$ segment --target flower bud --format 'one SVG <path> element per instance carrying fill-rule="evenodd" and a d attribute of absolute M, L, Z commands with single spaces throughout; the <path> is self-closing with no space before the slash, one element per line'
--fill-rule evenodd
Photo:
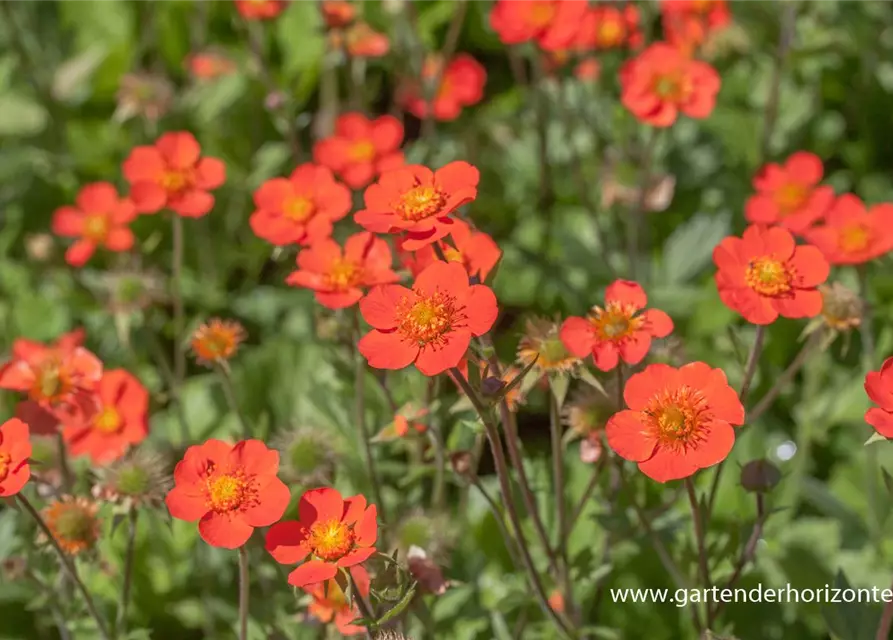
<path fill-rule="evenodd" d="M 781 472 L 774 464 L 767 460 L 763 459 L 759 459 L 746 463 L 741 471 L 740 483 L 745 490 L 750 492 L 761 493 L 767 492 L 776 486 L 781 478 Z"/>
<path fill-rule="evenodd" d="M 471 474 L 472 460 L 472 454 L 468 451 L 458 451 L 450 455 L 450 461 L 454 472 L 460 476 L 466 476 Z"/>
<path fill-rule="evenodd" d="M 489 376 L 482 381 L 481 386 L 481 392 L 486 397 L 495 397 L 504 389 L 507 383 L 499 378 L 491 376 Z"/>

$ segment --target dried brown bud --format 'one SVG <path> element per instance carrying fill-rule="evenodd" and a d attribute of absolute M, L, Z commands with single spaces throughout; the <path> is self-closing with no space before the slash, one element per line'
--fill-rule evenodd
<path fill-rule="evenodd" d="M 745 490 L 750 492 L 761 493 L 767 492 L 776 486 L 781 478 L 781 472 L 774 464 L 764 459 L 759 459 L 746 463 L 741 471 L 740 483 Z"/>
<path fill-rule="evenodd" d="M 470 474 L 472 470 L 472 454 L 468 451 L 458 451 L 450 455 L 450 461 L 453 469 L 456 474 L 461 476 L 465 476 Z"/>
<path fill-rule="evenodd" d="M 818 286 L 823 298 L 822 316 L 826 325 L 831 329 L 842 332 L 848 331 L 860 325 L 863 311 L 863 303 L 859 296 L 839 282 L 834 282 L 829 285 L 823 284 Z"/>

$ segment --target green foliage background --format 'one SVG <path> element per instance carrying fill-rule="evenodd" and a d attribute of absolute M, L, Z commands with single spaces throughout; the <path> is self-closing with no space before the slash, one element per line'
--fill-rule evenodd
<path fill-rule="evenodd" d="M 287 174 L 295 164 L 279 116 L 263 108 L 267 90 L 250 55 L 246 27 L 229 2 L 116 2 L 2 2 L 0 40 L 0 341 L 4 352 L 16 336 L 48 341 L 76 326 L 86 326 L 89 346 L 109 365 L 132 369 L 153 392 L 151 444 L 174 455 L 183 441 L 156 363 L 173 343 L 168 302 L 115 319 L 104 304 L 103 272 L 133 266 L 168 273 L 171 237 L 165 216 L 143 216 L 136 224 L 138 264 L 102 256 L 78 272 L 64 265 L 60 243 L 47 261 L 27 255 L 27 239 L 48 231 L 51 213 L 91 180 L 122 182 L 119 166 L 131 148 L 167 130 L 192 130 L 207 153 L 225 160 L 229 176 L 209 217 L 187 222 L 185 301 L 192 326 L 214 315 L 242 320 L 250 336 L 234 367 L 238 400 L 262 439 L 293 425 L 309 425 L 337 439 L 342 456 L 335 484 L 344 491 L 366 491 L 351 413 L 352 369 L 310 294 L 283 286 L 294 253 L 275 253 L 248 228 L 252 192 L 267 178 Z M 635 260 L 651 303 L 673 316 L 686 358 L 724 368 L 734 386 L 742 377 L 740 345 L 746 350 L 755 333 L 720 303 L 713 282 L 712 248 L 724 235 L 741 232 L 751 177 L 763 161 L 804 149 L 823 157 L 829 183 L 873 203 L 893 201 L 893 6 L 887 2 L 734 2 L 734 22 L 712 59 L 723 80 L 716 111 L 705 121 L 683 120 L 657 139 L 657 168 L 676 177 L 676 192 L 667 211 L 646 216 L 639 235 L 650 244 Z M 606 53 L 599 82 L 584 84 L 567 77 L 561 95 L 553 82 L 540 95 L 514 82 L 504 48 L 488 28 L 489 2 L 471 2 L 458 48 L 482 60 L 489 72 L 486 100 L 453 123 L 438 125 L 433 139 L 408 142 L 407 157 L 435 166 L 462 158 L 482 169 L 480 195 L 469 211 L 476 224 L 495 238 L 505 254 L 493 284 L 503 312 L 496 334 L 498 349 L 510 360 L 526 314 L 579 314 L 598 301 L 610 277 L 604 259 L 621 274 L 630 272 L 623 236 L 631 221 L 624 206 L 586 208 L 586 199 L 598 204 L 607 153 L 619 155 L 619 179 L 636 185 L 645 132 L 619 104 L 616 74 L 623 55 Z M 870 445 L 858 334 L 814 357 L 768 414 L 741 429 L 724 478 L 711 533 L 717 575 L 727 574 L 754 521 L 753 498 L 738 487 L 737 465 L 759 456 L 776 460 L 785 478 L 768 499 L 773 509 L 754 569 L 739 584 L 823 588 L 825 583 L 887 588 L 893 575 L 889 493 L 878 468 L 893 469 L 893 454 L 887 442 Z M 158 515 L 141 521 L 132 609 L 134 637 L 231 638 L 236 614 L 236 555 L 202 545 L 193 526 Z M 622 495 L 611 498 L 607 480 L 570 541 L 576 577 L 595 637 L 673 639 L 690 635 L 687 612 L 668 604 L 622 605 L 596 598 L 596 582 L 607 587 L 673 587 Z M 474 491 L 467 503 L 452 502 L 453 546 L 442 561 L 455 586 L 444 596 L 427 600 L 437 637 L 457 639 L 511 638 L 519 617 L 529 620 L 523 638 L 552 637 L 509 559 L 492 518 Z M 316 4 L 295 1 L 278 20 L 258 26 L 274 83 L 282 89 L 308 147 L 327 51 Z M 879 605 L 731 604 L 718 630 L 743 638 L 873 638 Z M 416 27 L 378 2 L 361 3 L 365 19 L 392 37 L 392 54 L 368 63 L 359 99 L 371 113 L 389 110 L 396 78 L 412 68 L 413 32 L 428 51 L 440 48 L 456 2 L 415 2 Z M 279 566 L 255 548 L 251 637 L 314 638 Z M 120 77 L 145 68 L 169 76 L 179 88 L 174 108 L 155 128 L 138 118 L 121 123 L 112 120 Z M 28 581 L 0 581 L 0 638 L 55 638 L 46 597 Z M 183 390 L 190 442 L 239 434 L 214 376 L 194 367 Z M 651 508 L 677 500 L 654 524 L 691 574 L 696 564 L 687 503 L 677 491 L 637 476 L 633 492 Z M 377 449 L 391 512 L 405 517 L 429 501 L 430 471 L 405 470 L 406 451 L 387 443 Z M 544 509 L 548 504 L 548 418 L 542 394 L 534 393 L 521 416 L 532 476 Z M 893 290 L 889 258 L 868 266 L 875 339 L 874 368 L 893 350 Z M 117 597 L 124 535 L 108 518 L 98 561 L 80 567 L 108 613 Z M 752 398 L 760 397 L 795 355 L 803 323 L 782 320 L 771 327 Z M 210 83 L 194 84 L 183 66 L 189 52 L 212 44 L 237 61 L 239 72 Z M 33 534 L 18 513 L 0 504 L 0 559 L 25 553 Z M 554 201 L 542 207 L 536 109 L 541 98 L 546 117 Z M 777 65 L 781 65 L 777 121 L 764 159 L 761 138 Z M 395 377 L 395 396 L 408 400 L 425 394 L 422 377 L 409 370 Z M 572 496 L 580 496 L 590 476 L 572 445 L 568 452 Z M 444 408 L 450 448 L 468 447 L 473 433 Z M 390 421 L 386 401 L 369 380 L 368 419 L 376 426 Z M 796 12 L 790 49 L 780 61 L 778 44 L 786 11 Z M 656 4 L 642 3 L 643 20 L 654 37 L 658 31 Z M 60 598 L 63 615 L 79 620 L 77 600 Z M 791 442 L 798 448 L 790 460 L 777 459 L 778 445 Z M 855 272 L 840 268 L 835 276 L 855 288 Z M 0 408 L 11 416 L 15 399 L 4 393 Z M 594 230 L 596 221 L 609 231 L 603 247 Z M 52 566 L 48 557 L 33 557 L 38 571 Z M 612 542 L 609 560 L 600 552 L 607 536 Z M 407 133 L 414 138 L 417 123 L 407 119 Z M 382 526 L 400 533 L 396 517 Z M 454 392 L 443 385 L 447 408 Z"/>

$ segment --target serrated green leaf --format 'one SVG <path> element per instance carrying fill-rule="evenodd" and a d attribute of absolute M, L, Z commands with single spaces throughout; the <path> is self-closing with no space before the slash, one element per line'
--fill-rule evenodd
<path fill-rule="evenodd" d="M 391 609 L 384 614 L 377 622 L 377 626 L 383 625 L 389 621 L 394 619 L 402 613 L 409 605 L 416 593 L 416 585 L 413 584 L 398 603 Z"/>

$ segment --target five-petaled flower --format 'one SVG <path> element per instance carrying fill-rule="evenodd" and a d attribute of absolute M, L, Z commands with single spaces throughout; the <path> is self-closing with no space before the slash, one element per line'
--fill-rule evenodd
<path fill-rule="evenodd" d="M 876 205 L 868 209 L 859 198 L 851 194 L 845 194 L 840 196 L 826 213 L 823 225 L 813 228 L 806 233 L 806 239 L 820 249 L 830 263 L 835 265 L 850 264 L 860 264 L 873 260 L 893 251 L 893 204 L 885 203 Z"/>
<path fill-rule="evenodd" d="M 637 364 L 647 355 L 653 338 L 664 338 L 673 331 L 673 322 L 665 312 L 657 309 L 649 309 L 639 313 L 647 305 L 647 297 L 641 286 L 631 281 L 617 280 L 606 288 L 605 307 L 595 306 L 587 317 L 570 317 L 565 320 L 560 331 L 561 340 L 571 354 L 582 358 L 592 353 L 595 366 L 602 371 L 608 371 L 616 367 L 620 359 L 631 365 Z"/>
<path fill-rule="evenodd" d="M 438 121 L 451 121 L 459 117 L 463 108 L 474 105 L 482 100 L 487 77 L 486 69 L 471 56 L 461 52 L 451 59 L 441 73 L 440 68 L 446 63 L 441 58 L 434 56 L 427 58 L 423 66 L 422 75 L 423 81 L 433 82 L 440 72 L 440 83 L 431 101 L 429 115 L 429 103 L 424 90 L 418 82 L 404 82 L 398 93 L 398 101 L 413 115 L 421 119 L 431 116 Z"/>
<path fill-rule="evenodd" d="M 18 493 L 24 486 L 30 478 L 30 472 L 29 459 L 31 455 L 31 445 L 29 437 L 29 428 L 27 424 L 17 418 L 12 418 L 0 425 L 0 498 L 10 497 Z"/>
<path fill-rule="evenodd" d="M 131 185 L 130 198 L 140 213 L 154 213 L 166 207 L 183 217 L 200 217 L 206 215 L 214 206 L 214 197 L 209 191 L 218 188 L 225 182 L 226 172 L 224 163 L 217 158 L 201 157 L 201 149 L 193 134 L 186 132 L 170 132 L 163 135 L 151 146 L 140 146 L 133 149 L 123 165 L 124 176 Z"/>
<path fill-rule="evenodd" d="M 472 336 L 480 336 L 490 330 L 497 317 L 496 299 L 491 289 L 483 285 L 469 285 L 467 274 L 461 264 L 438 262 L 428 267 L 418 276 L 411 290 L 399 285 L 386 285 L 373 288 L 360 302 L 360 310 L 364 319 L 374 328 L 358 342 L 358 349 L 372 367 L 382 369 L 401 369 L 413 363 L 425 375 L 434 376 L 458 365 L 468 349 Z"/>
<path fill-rule="evenodd" d="M 623 396 L 628 408 L 613 415 L 605 426 L 608 445 L 622 458 L 637 462 L 640 470 L 652 479 L 662 482 L 689 477 L 699 469 L 711 466 L 724 460 L 732 449 L 735 438 L 733 425 L 743 425 L 744 409 L 736 393 L 729 385 L 724 373 L 701 362 L 693 362 L 678 369 L 664 364 L 651 364 L 643 371 L 630 377 L 625 386 Z"/>
<path fill-rule="evenodd" d="M 668 127 L 675 122 L 680 112 L 692 118 L 706 118 L 712 112 L 720 85 L 720 78 L 715 69 L 705 62 L 688 58 L 676 48 L 666 43 L 658 42 L 650 46 L 636 57 L 627 61 L 621 69 L 620 78 L 622 87 L 621 100 L 624 106 L 643 122 L 656 127 Z"/>
<path fill-rule="evenodd" d="M 817 248 L 809 245 L 797 246 L 792 235 L 781 227 L 763 228 L 754 224 L 746 229 L 742 238 L 727 237 L 714 249 L 713 258 L 718 270 L 715 277 L 721 300 L 730 308 L 739 313 L 750 323 L 764 325 L 774 322 L 779 315 L 789 318 L 810 318 L 819 315 L 822 309 L 822 296 L 816 287 L 828 278 L 830 268 L 828 262 Z"/>
<path fill-rule="evenodd" d="M 212 438 L 203 444 L 189 447 L 174 471 L 175 486 L 165 498 L 170 514 L 175 518 L 190 522 L 199 521 L 198 529 L 202 539 L 212 546 L 233 549 L 246 543 L 256 527 L 270 526 L 281 518 L 290 500 L 289 490 L 277 476 L 279 461 L 279 451 L 269 449 L 260 440 L 245 440 L 233 445 Z"/>
<path fill-rule="evenodd" d="M 148 413 L 149 395 L 146 389 L 134 375 L 122 369 L 105 370 L 95 392 L 99 402 L 99 409 L 91 419 L 83 422 L 67 422 L 63 424 L 62 434 L 71 455 L 76 456 L 87 455 L 95 465 L 107 464 L 123 456 L 129 447 L 138 444 L 148 436 Z"/>
<path fill-rule="evenodd" d="M 137 212 L 130 199 L 120 198 L 114 186 L 106 181 L 86 184 L 80 191 L 76 200 L 76 206 L 63 206 L 54 212 L 52 220 L 52 230 L 59 236 L 79 238 L 66 252 L 65 259 L 71 265 L 77 267 L 83 266 L 99 246 L 114 252 L 128 251 L 134 245 L 134 236 L 128 225 L 136 218 Z"/>
<path fill-rule="evenodd" d="M 291 286 L 308 288 L 314 291 L 317 302 L 330 309 L 339 309 L 349 307 L 357 303 L 363 295 L 362 288 L 394 283 L 399 280 L 399 276 L 391 269 L 392 261 L 391 251 L 386 241 L 368 232 L 359 232 L 347 238 L 343 251 L 340 245 L 330 238 L 324 239 L 299 252 L 297 259 L 298 269 L 287 276 L 286 283 Z"/>
<path fill-rule="evenodd" d="M 436 243 L 447 261 L 461 263 L 465 268 L 469 277 L 477 278 L 480 282 L 484 282 L 501 257 L 502 253 L 498 246 L 488 234 L 475 230 L 466 222 L 457 218 L 453 218 L 450 233 L 451 242 L 444 238 Z M 400 252 L 400 258 L 402 263 L 415 277 L 431 264 L 439 260 L 435 245 L 427 245 L 414 252 Z"/>
<path fill-rule="evenodd" d="M 585 50 L 597 50 L 617 48 L 623 46 L 635 48 L 641 44 L 642 35 L 639 29 L 639 10 L 634 4 L 619 6 L 604 4 L 592 6 L 586 13 L 581 21 L 579 31 L 575 39 L 575 48 Z"/>
<path fill-rule="evenodd" d="M 875 429 L 877 433 L 887 438 L 893 438 L 893 357 L 886 359 L 879 371 L 872 371 L 867 374 L 864 384 L 865 390 L 870 399 L 879 406 L 868 409 L 865 415 L 865 421 Z"/>
<path fill-rule="evenodd" d="M 377 510 L 375 505 L 368 506 L 365 497 L 361 495 L 345 498 L 336 490 L 331 488 L 319 488 L 305 492 L 298 503 L 299 521 L 284 521 L 271 526 L 266 537 L 266 548 L 277 561 L 283 564 L 301 563 L 288 577 L 288 584 L 304 588 L 330 580 L 337 575 L 339 568 L 351 568 L 367 560 L 376 550 L 374 546 L 377 539 Z"/>
<path fill-rule="evenodd" d="M 310 163 L 305 163 L 296 168 L 288 178 L 274 178 L 265 182 L 254 194 L 254 201 L 257 209 L 249 219 L 250 226 L 257 236 L 277 246 L 296 244 L 307 246 L 330 236 L 334 222 L 344 217 L 351 208 L 351 194 L 349 189 L 335 180 L 330 168 Z"/>
<path fill-rule="evenodd" d="M 769 225 L 779 225 L 796 234 L 801 234 L 822 217 L 834 200 L 833 190 L 830 186 L 818 184 L 823 176 L 823 168 L 821 160 L 814 154 L 806 152 L 796 152 L 789 157 L 783 165 L 771 163 L 762 168 L 752 182 L 758 193 L 750 197 L 745 206 L 745 216 L 750 223 Z"/>
<path fill-rule="evenodd" d="M 435 171 L 420 165 L 410 165 L 384 173 L 376 183 L 369 186 L 364 195 L 366 208 L 357 212 L 353 218 L 357 223 L 373 233 L 386 233 L 405 232 L 402 249 L 408 251 L 414 251 L 439 240 L 451 232 L 455 221 L 449 216 L 460 207 L 476 198 L 479 173 L 477 169 L 466 162 L 454 161 Z"/>
<path fill-rule="evenodd" d="M 702 45 L 711 34 L 727 26 L 731 21 L 731 15 L 726 0 L 661 0 L 661 6 L 662 22 L 665 38 L 670 44 L 679 48 L 687 55 L 692 55 L 696 48 Z"/>
<path fill-rule="evenodd" d="M 313 148 L 314 161 L 331 169 L 351 188 L 358 189 L 367 186 L 375 177 L 388 170 L 400 167 L 404 164 L 404 157 L 400 149 L 404 133 L 402 124 L 392 116 L 386 115 L 372 120 L 359 113 L 352 112 L 341 115 L 336 121 L 334 135 L 319 141 Z"/>
<path fill-rule="evenodd" d="M 524 43 L 533 40 L 544 50 L 549 51 L 564 49 L 574 38 L 587 11 L 588 3 L 584 0 L 497 0 L 490 13 L 490 23 L 502 43 L 509 45 Z"/>
<path fill-rule="evenodd" d="M 268 20 L 277 17 L 285 8 L 286 4 L 285 0 L 234 0 L 236 8 L 240 15 L 247 20 Z"/>
<path fill-rule="evenodd" d="M 306 589 L 312 599 L 308 606 L 308 613 L 324 624 L 334 622 L 336 628 L 342 636 L 349 636 L 362 634 L 366 632 L 366 628 L 358 625 L 350 624 L 355 620 L 362 617 L 357 606 L 349 602 L 344 591 L 335 578 L 322 583 L 315 584 Z M 363 566 L 353 566 L 349 570 L 360 597 L 366 598 L 369 594 L 371 585 L 368 573 Z"/>
<path fill-rule="evenodd" d="M 92 353 L 81 345 L 83 338 L 82 332 L 74 332 L 61 336 L 54 344 L 48 345 L 20 338 L 12 343 L 12 359 L 0 367 L 0 388 L 26 393 L 31 401 L 63 422 L 76 422 L 90 419 L 99 408 L 94 392 L 96 386 L 102 376 L 103 368 L 102 362 Z"/>

